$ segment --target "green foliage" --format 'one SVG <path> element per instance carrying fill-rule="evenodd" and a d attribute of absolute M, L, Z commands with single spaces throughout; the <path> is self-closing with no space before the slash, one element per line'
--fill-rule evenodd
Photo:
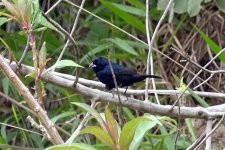
<path fill-rule="evenodd" d="M 186 13 L 186 12 L 192 17 L 197 15 L 198 14 L 199 14 L 201 7 L 202 9 L 202 5 L 203 3 L 207 3 L 213 0 L 174 0 L 174 11 L 179 14 Z M 215 0 L 214 2 L 221 11 L 225 12 L 225 1 L 223 0 Z M 166 7 L 169 1 L 170 0 L 159 0 L 157 6 L 158 4 L 158 9 L 164 10 Z"/>
<path fill-rule="evenodd" d="M 210 38 L 202 31 L 196 26 L 193 24 L 192 24 L 196 31 L 199 33 L 202 38 L 210 48 L 214 54 L 216 54 L 220 52 L 221 50 L 221 48 L 217 45 L 219 44 L 217 44 Z M 223 53 L 219 55 L 219 59 L 224 63 L 225 63 L 225 54 Z"/>
<path fill-rule="evenodd" d="M 0 144 L 9 144 L 14 143 L 19 146 L 22 142 L 25 148 L 26 147 L 54 150 L 61 149 L 93 149 L 104 150 L 120 148 L 121 150 L 170 149 L 174 149 L 174 143 L 176 134 L 176 130 L 180 130 L 180 135 L 177 140 L 178 149 L 186 149 L 196 138 L 197 132 L 195 128 L 193 119 L 186 119 L 181 129 L 177 129 L 177 121 L 168 117 L 146 114 L 140 111 L 123 108 L 124 117 L 126 121 L 123 125 L 119 125 L 117 121 L 116 107 L 114 104 L 104 107 L 104 104 L 99 105 L 94 109 L 88 105 L 90 99 L 74 91 L 48 83 L 44 83 L 39 79 L 44 72 L 55 68 L 61 72 L 67 74 L 74 74 L 74 70 L 78 67 L 82 70 L 79 77 L 90 79 L 94 79 L 92 71 L 83 67 L 90 63 L 91 59 L 96 55 L 107 56 L 109 51 L 113 61 L 126 65 L 134 69 L 141 67 L 140 72 L 144 73 L 146 69 L 147 45 L 142 43 L 146 43 L 145 22 L 145 0 L 128 0 L 124 1 L 116 0 L 112 1 L 102 0 L 94 2 L 90 1 L 85 2 L 84 8 L 92 13 L 81 12 L 75 32 L 72 36 L 77 44 L 76 50 L 70 42 L 62 59 L 54 65 L 65 44 L 66 36 L 42 15 L 42 11 L 46 13 L 45 6 L 39 6 L 39 1 L 25 0 L 3 0 L 4 9 L 0 9 L 0 46 L 1 54 L 13 60 L 19 60 L 27 44 L 28 26 L 32 32 L 38 53 L 38 71 L 30 73 L 25 77 L 18 75 L 23 83 L 29 88 L 32 94 L 43 100 L 43 105 L 52 122 L 61 129 L 60 133 L 66 144 L 53 146 L 48 140 L 41 135 L 39 130 L 32 127 L 24 118 L 31 114 L 18 107 L 5 102 L 4 97 L 0 104 L 0 113 L 1 117 L 0 122 L 38 132 L 39 133 L 32 133 L 1 124 Z M 224 0 L 174 0 L 173 8 L 169 14 L 174 17 L 171 23 L 167 24 L 167 19 L 164 20 L 165 23 L 157 34 L 154 45 L 156 47 L 167 56 L 175 56 L 169 49 L 172 45 L 183 47 L 179 40 L 184 37 L 183 33 L 188 32 L 192 32 L 192 28 L 188 16 L 196 16 L 199 12 L 205 8 L 204 5 L 210 2 L 216 7 L 225 12 L 225 4 Z M 76 17 L 78 9 L 66 3 L 61 3 L 49 12 L 48 16 L 55 21 L 69 33 Z M 169 0 L 154 0 L 150 2 L 149 16 L 150 35 L 151 35 Z M 21 105 L 26 106 L 25 102 L 15 89 L 11 82 L 1 74 L 1 84 L 0 88 L 3 93 L 18 101 Z M 215 55 L 222 49 L 203 31 L 193 24 L 194 28 L 210 48 Z M 161 65 L 168 67 L 172 63 L 158 54 L 153 53 L 153 58 L 156 63 L 155 72 L 161 72 Z M 204 107 L 208 107 L 209 105 L 206 100 L 187 88 L 193 98 L 199 104 Z M 28 52 L 23 63 L 29 65 L 34 66 L 32 48 L 28 47 Z M 88 125 L 82 130 L 76 130 L 87 111 L 91 116 L 88 120 Z M 185 82 L 186 81 L 174 76 L 175 81 L 171 82 L 171 86 L 175 88 L 175 82 L 180 82 L 179 89 L 182 92 L 186 87 Z M 174 99 L 160 95 L 160 100 L 166 105 Z M 122 31 L 126 31 L 144 42 L 134 40 Z M 225 63 L 225 57 L 222 53 L 218 59 Z M 95 17 L 94 14 L 105 20 L 113 24 L 106 23 Z M 136 89 L 143 87 L 144 83 L 131 87 Z M 168 87 L 162 83 L 156 87 Z M 170 68 L 167 68 L 169 73 L 175 71 Z M 144 97 L 134 95 L 135 98 L 141 99 Z M 40 120 L 34 118 L 38 125 Z M 189 50 L 188 46 L 184 46 L 185 50 Z M 170 76 L 168 73 L 168 82 L 170 81 Z M 172 12 L 179 13 L 173 16 Z M 177 72 L 181 68 L 176 68 Z M 119 31 L 115 26 L 119 27 Z"/>
<path fill-rule="evenodd" d="M 138 149 L 141 144 L 145 134 L 147 131 L 158 125 L 163 126 L 162 122 L 165 121 L 174 121 L 167 117 L 157 117 L 150 115 L 146 114 L 142 117 L 140 117 L 134 118 L 124 124 L 121 131 L 119 126 L 108 107 L 107 105 L 105 108 L 104 116 L 101 120 L 101 116 L 94 109 L 89 106 L 85 104 L 77 103 L 72 103 L 79 106 L 85 109 L 91 113 L 96 119 L 100 125 L 102 127 L 94 126 L 88 126 L 81 130 L 80 134 L 88 133 L 93 135 L 99 140 L 110 148 L 113 149 L 119 148 L 125 150 L 134 150 Z M 171 133 L 173 133 L 174 129 Z"/>

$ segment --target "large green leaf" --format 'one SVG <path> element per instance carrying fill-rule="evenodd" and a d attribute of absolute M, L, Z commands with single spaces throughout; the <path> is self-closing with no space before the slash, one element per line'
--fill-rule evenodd
<path fill-rule="evenodd" d="M 218 8 L 225 13 L 225 0 L 215 0 L 215 2 Z"/>
<path fill-rule="evenodd" d="M 71 60 L 61 60 L 59 61 L 55 64 L 46 70 L 46 72 L 53 69 L 57 68 L 72 67 L 77 67 L 84 68 L 84 67 L 78 64 Z"/>
<path fill-rule="evenodd" d="M 108 107 L 108 104 L 105 108 L 105 117 L 107 125 L 109 129 L 109 131 L 111 135 L 111 136 L 113 139 L 114 143 L 116 143 L 117 145 L 118 141 L 118 136 L 119 138 L 118 132 L 118 128 L 117 123 L 113 116 Z"/>
<path fill-rule="evenodd" d="M 179 0 L 174 0 L 174 10 L 175 12 L 180 14 L 183 13 L 187 12 L 188 2 L 190 0 L 181 0 L 183 1 Z"/>
<path fill-rule="evenodd" d="M 141 19 L 138 19 L 127 13 L 113 5 L 112 3 L 104 0 L 100 0 L 100 2 L 112 11 L 113 13 L 121 18 L 126 22 L 140 31 L 144 33 L 145 33 L 145 24 L 141 21 L 139 20 Z"/>
<path fill-rule="evenodd" d="M 140 123 L 147 120 L 148 119 L 146 119 L 142 117 L 137 117 L 139 118 L 136 118 L 126 123 L 123 127 L 120 135 L 119 142 L 121 150 L 127 150 L 129 147 L 133 139 L 136 129 Z"/>
<path fill-rule="evenodd" d="M 76 105 L 84 109 L 90 113 L 91 113 L 91 115 L 95 117 L 95 118 L 101 126 L 102 127 L 106 126 L 105 125 L 105 122 L 104 121 L 98 112 L 94 109 L 88 105 L 84 103 L 71 102 L 71 103 Z"/>
<path fill-rule="evenodd" d="M 115 148 L 115 145 L 112 138 L 110 137 L 108 133 L 103 130 L 99 127 L 95 126 L 89 126 L 85 128 L 79 133 L 82 134 L 87 133 L 95 135 L 96 137 L 97 138 L 102 142 L 108 146 L 113 149 Z"/>
<path fill-rule="evenodd" d="M 191 17 L 194 16 L 195 16 L 200 12 L 201 6 L 201 2 L 204 0 L 189 0 L 188 5 L 187 11 Z"/>
<path fill-rule="evenodd" d="M 4 17 L 0 17 L 0 26 L 7 22 L 8 20 L 8 19 Z"/>

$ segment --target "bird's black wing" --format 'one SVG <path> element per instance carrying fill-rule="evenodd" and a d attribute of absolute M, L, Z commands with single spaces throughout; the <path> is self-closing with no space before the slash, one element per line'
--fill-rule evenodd
<path fill-rule="evenodd" d="M 132 84 L 137 80 L 133 78 L 138 74 L 135 71 L 128 68 L 122 66 L 118 64 L 112 63 L 112 66 L 114 73 L 116 77 L 117 85 L 120 87 L 128 86 Z M 112 73 L 110 67 L 111 66 L 106 66 L 104 69 L 104 74 L 105 78 L 108 78 L 106 79 L 111 80 L 112 84 L 114 85 L 113 79 L 112 77 Z M 106 81 L 109 82 L 111 81 Z"/>

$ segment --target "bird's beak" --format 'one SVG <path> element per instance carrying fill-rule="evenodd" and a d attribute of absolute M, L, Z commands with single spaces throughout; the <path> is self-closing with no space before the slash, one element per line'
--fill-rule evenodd
<path fill-rule="evenodd" d="M 89 68 L 93 68 L 97 66 L 94 64 L 93 65 L 93 61 L 89 66 Z"/>

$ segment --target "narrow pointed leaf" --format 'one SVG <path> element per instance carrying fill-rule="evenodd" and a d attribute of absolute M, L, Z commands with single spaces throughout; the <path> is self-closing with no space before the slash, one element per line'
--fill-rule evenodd
<path fill-rule="evenodd" d="M 90 126 L 85 128 L 79 133 L 82 134 L 87 133 L 95 135 L 96 137 L 97 138 L 103 143 L 110 147 L 110 148 L 114 149 L 115 145 L 112 139 L 108 134 L 108 133 L 103 130 L 99 127 L 95 126 Z"/>
<path fill-rule="evenodd" d="M 117 143 L 118 143 L 118 132 L 117 123 L 114 118 L 108 107 L 108 104 L 105 108 L 105 117 L 107 125 L 108 125 L 109 131 L 111 135 L 111 138 L 112 136 L 114 142 Z"/>

